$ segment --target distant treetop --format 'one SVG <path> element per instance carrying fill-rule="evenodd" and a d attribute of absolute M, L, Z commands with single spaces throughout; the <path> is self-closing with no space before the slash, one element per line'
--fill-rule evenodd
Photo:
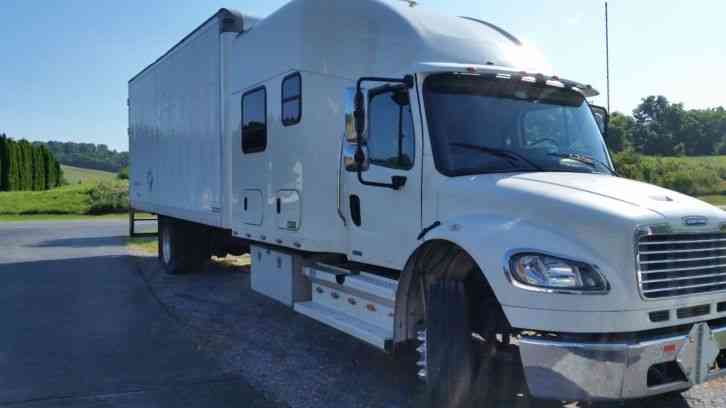
<path fill-rule="evenodd" d="M 47 148 L 57 159 L 62 164 L 76 167 L 113 172 L 117 172 L 121 169 L 128 166 L 129 160 L 128 152 L 119 152 L 115 150 L 110 150 L 107 145 L 101 144 L 66 142 L 51 141 L 46 143 L 36 142 L 36 144 L 44 144 Z"/>

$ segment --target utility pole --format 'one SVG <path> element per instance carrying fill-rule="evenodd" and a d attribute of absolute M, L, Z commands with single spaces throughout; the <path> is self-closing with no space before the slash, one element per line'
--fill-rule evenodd
<path fill-rule="evenodd" d="M 610 86 L 610 69 L 609 46 L 609 27 L 608 4 L 605 0 L 605 27 L 606 63 L 606 72 L 607 102 L 607 106 L 608 112 L 611 112 L 611 104 L 610 97 L 611 93 Z"/>

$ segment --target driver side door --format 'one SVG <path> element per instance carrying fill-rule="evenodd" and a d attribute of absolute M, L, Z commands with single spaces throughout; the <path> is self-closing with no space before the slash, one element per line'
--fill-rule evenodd
<path fill-rule="evenodd" d="M 408 89 L 386 86 L 370 91 L 368 95 L 368 108 L 367 145 L 370 166 L 361 176 L 368 182 L 389 183 L 393 176 L 406 177 L 405 185 L 398 190 L 377 186 L 364 185 L 359 181 L 357 173 L 344 171 L 343 210 L 348 221 L 349 241 L 348 256 L 352 260 L 401 270 L 418 243 L 417 236 L 421 229 L 421 136 L 421 130 L 416 126 L 421 122 L 413 119 L 418 109 Z"/>

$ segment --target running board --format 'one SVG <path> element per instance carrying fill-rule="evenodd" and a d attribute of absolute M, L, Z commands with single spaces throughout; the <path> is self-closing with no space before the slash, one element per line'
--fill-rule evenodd
<path fill-rule="evenodd" d="M 311 297 L 303 302 L 296 302 L 294 307 L 296 311 L 366 342 L 385 351 L 389 351 L 393 337 L 394 323 L 395 299 L 397 288 L 397 281 L 367 272 L 358 270 L 354 271 L 343 266 L 317 263 L 304 266 L 303 273 L 310 284 Z"/>
<path fill-rule="evenodd" d="M 296 303 L 294 307 L 295 311 L 368 343 L 384 351 L 389 351 L 393 334 L 392 332 L 382 328 L 365 322 L 350 315 L 312 301 L 308 302 Z"/>

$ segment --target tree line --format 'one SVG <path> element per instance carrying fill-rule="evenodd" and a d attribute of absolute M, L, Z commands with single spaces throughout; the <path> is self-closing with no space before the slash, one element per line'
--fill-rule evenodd
<path fill-rule="evenodd" d="M 682 103 L 671 103 L 665 96 L 650 96 L 643 99 L 641 103 L 633 112 L 632 116 L 616 112 L 611 115 L 608 134 L 608 146 L 615 152 L 627 150 L 646 155 L 669 156 L 693 156 L 726 155 L 726 109 L 722 107 L 686 110 Z"/>
<path fill-rule="evenodd" d="M 15 141 L 4 134 L 0 134 L 0 191 L 6 191 L 33 190 L 37 191 L 50 189 L 61 185 L 63 176 L 60 165 L 52 154 L 42 145 L 32 144 L 26 140 Z"/>
<path fill-rule="evenodd" d="M 113 172 L 117 172 L 121 169 L 128 166 L 129 160 L 128 152 L 120 152 L 109 149 L 107 145 L 101 144 L 66 142 L 51 141 L 44 144 L 48 150 L 52 153 L 61 164 L 77 167 Z"/>

